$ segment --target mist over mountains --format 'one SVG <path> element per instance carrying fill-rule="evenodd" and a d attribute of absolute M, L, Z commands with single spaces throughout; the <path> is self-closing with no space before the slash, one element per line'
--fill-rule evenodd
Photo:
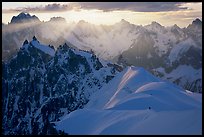
<path fill-rule="evenodd" d="M 21 13 L 13 18 L 8 25 L 2 23 L 2 52 L 3 50 L 2 71 L 2 131 L 4 135 L 44 135 L 85 134 L 202 134 L 202 90 L 202 23 L 199 19 L 195 19 L 191 24 L 185 28 L 180 28 L 176 24 L 170 27 L 165 27 L 154 21 L 150 25 L 142 26 L 132 24 L 123 19 L 119 22 L 113 25 L 97 25 L 91 24 L 82 20 L 77 23 L 67 23 L 65 19 L 61 17 L 54 17 L 46 22 L 41 22 L 36 16 L 32 16 L 28 13 Z"/>
<path fill-rule="evenodd" d="M 61 17 L 54 17 L 49 20 L 51 21 L 41 22 L 36 16 L 32 16 L 28 13 L 21 13 L 17 16 L 14 16 L 8 25 L 2 25 L 2 48 L 3 60 L 7 60 L 16 54 L 20 45 L 27 39 L 31 39 L 35 34 L 42 43 L 53 45 L 56 49 L 60 45 L 66 42 L 70 43 L 78 49 L 87 50 L 92 50 L 98 57 L 121 65 L 125 67 L 131 65 L 144 67 L 155 75 L 160 77 L 165 80 L 168 80 L 181 86 L 186 89 L 196 92 L 202 92 L 202 47 L 202 21 L 198 19 L 195 20 L 185 28 L 181 28 L 175 24 L 170 27 L 165 27 L 154 21 L 150 24 L 145 26 L 141 26 L 129 23 L 129 22 L 123 19 L 119 22 L 113 25 L 108 26 L 106 25 L 94 25 L 82 20 L 77 23 L 67 23 L 65 19 Z"/>

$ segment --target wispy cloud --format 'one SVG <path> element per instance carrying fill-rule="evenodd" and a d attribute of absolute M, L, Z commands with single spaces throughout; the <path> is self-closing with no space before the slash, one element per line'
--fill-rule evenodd
<path fill-rule="evenodd" d="M 184 12 L 180 13 L 181 14 L 170 12 L 172 13 L 167 14 L 163 14 L 161 17 L 162 19 L 167 20 L 179 20 L 177 19 L 183 20 L 187 20 L 191 21 L 197 18 L 201 19 L 202 21 L 202 12 L 195 11 L 193 12 L 189 12 L 188 11 Z"/>
<path fill-rule="evenodd" d="M 101 10 L 106 12 L 111 11 L 115 11 L 120 10 L 118 11 L 126 10 L 138 12 L 156 12 L 173 11 L 184 10 L 189 8 L 181 5 L 185 2 L 80 2 L 78 3 L 72 2 L 67 4 L 63 3 L 64 4 L 58 3 L 49 4 L 42 6 L 43 5 L 39 6 L 31 7 L 32 6 L 26 7 L 20 7 L 9 9 L 2 9 L 3 13 L 22 12 L 20 11 L 31 12 L 60 12 L 72 10 L 76 10 L 87 9 L 87 10 L 96 9 Z"/>
<path fill-rule="evenodd" d="M 44 6 L 40 5 L 42 6 L 38 6 L 32 7 L 31 6 L 25 7 L 20 7 L 9 9 L 2 9 L 2 12 L 5 13 L 21 12 L 23 11 L 26 12 L 36 12 L 40 13 L 49 12 L 62 12 L 72 10 L 76 8 L 77 6 L 74 4 L 66 4 L 54 3 L 52 4 L 48 4 Z"/>

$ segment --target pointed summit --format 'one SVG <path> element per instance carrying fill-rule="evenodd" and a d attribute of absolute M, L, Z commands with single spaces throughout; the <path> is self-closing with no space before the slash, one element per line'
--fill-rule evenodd
<path fill-rule="evenodd" d="M 67 45 L 67 44 L 66 42 L 63 46 L 64 49 L 69 49 L 71 47 Z"/>
<path fill-rule="evenodd" d="M 37 39 L 34 35 L 33 37 L 33 41 L 37 41 Z"/>
<path fill-rule="evenodd" d="M 174 24 L 173 27 L 175 28 L 179 28 L 177 24 Z"/>
<path fill-rule="evenodd" d="M 26 39 L 23 44 L 24 45 L 28 44 L 28 40 Z"/>
<path fill-rule="evenodd" d="M 174 30 L 181 30 L 181 28 L 176 24 L 174 24 L 171 29 Z"/>
<path fill-rule="evenodd" d="M 150 24 L 145 26 L 145 28 L 151 31 L 159 32 L 162 33 L 166 33 L 167 31 L 164 26 L 163 26 L 157 22 L 155 21 L 154 21 Z"/>
<path fill-rule="evenodd" d="M 191 23 L 194 25 L 202 25 L 202 21 L 198 18 L 197 18 Z"/>
<path fill-rule="evenodd" d="M 122 20 L 118 23 L 121 24 L 131 24 L 129 22 L 124 19 L 120 19 Z"/>
<path fill-rule="evenodd" d="M 202 21 L 201 20 L 197 18 L 198 19 L 193 20 L 192 24 L 190 24 L 188 25 L 187 30 L 195 33 L 200 32 L 202 32 Z"/>
<path fill-rule="evenodd" d="M 161 25 L 155 21 L 154 21 L 150 24 L 156 27 L 162 27 L 162 25 Z"/>
<path fill-rule="evenodd" d="M 125 27 L 126 27 L 130 25 L 130 23 L 124 19 L 121 19 L 119 23 L 118 21 L 116 24 L 116 26 L 122 27 L 120 26 Z"/>
<path fill-rule="evenodd" d="M 124 19 L 120 19 L 122 20 L 119 22 L 124 23 L 130 23 Z"/>

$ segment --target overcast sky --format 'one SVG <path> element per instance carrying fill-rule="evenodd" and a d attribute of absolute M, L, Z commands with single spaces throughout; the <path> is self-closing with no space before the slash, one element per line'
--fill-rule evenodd
<path fill-rule="evenodd" d="M 22 11 L 30 13 L 31 15 L 35 15 L 42 21 L 48 21 L 51 17 L 55 17 L 60 16 L 65 18 L 69 22 L 83 20 L 95 24 L 105 24 L 110 25 L 119 22 L 122 18 L 134 24 L 141 25 L 145 25 L 149 24 L 153 21 L 159 22 L 162 25 L 166 26 L 170 26 L 176 24 L 181 27 L 185 27 L 189 24 L 195 19 L 198 18 L 202 20 L 202 3 L 200 2 L 195 3 L 175 2 L 77 2 L 19 2 L 2 2 L 2 22 L 7 23 L 11 21 L 12 16 L 16 16 Z"/>

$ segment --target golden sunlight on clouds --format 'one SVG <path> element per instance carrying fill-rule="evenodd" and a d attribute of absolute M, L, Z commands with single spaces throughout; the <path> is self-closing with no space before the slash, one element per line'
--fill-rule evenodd
<path fill-rule="evenodd" d="M 185 6 L 192 10 L 197 11 L 201 11 L 202 13 L 202 3 L 200 2 L 196 2 L 198 3 L 187 3 L 182 5 L 182 7 L 186 7 Z"/>
<path fill-rule="evenodd" d="M 161 25 L 168 26 L 175 24 L 179 25 L 181 27 L 185 27 L 190 23 L 196 18 L 200 18 L 202 21 L 202 3 L 185 3 L 180 6 L 181 7 L 188 7 L 188 9 L 172 11 L 150 12 L 140 12 L 128 10 L 116 10 L 105 12 L 103 10 L 93 9 L 83 9 L 75 10 L 74 8 L 69 10 L 65 11 L 42 12 L 28 12 L 32 15 L 36 15 L 41 21 L 47 21 L 52 17 L 60 16 L 65 18 L 68 22 L 73 22 L 73 21 L 77 22 L 80 20 L 84 20 L 90 23 L 97 24 L 101 24 L 110 25 L 118 22 L 122 19 L 124 19 L 130 22 L 131 23 L 139 25 L 145 25 L 149 24 L 153 21 L 159 22 Z M 10 4 L 3 2 L 2 5 L 2 10 L 14 8 L 25 7 L 30 6 L 28 7 L 50 4 L 54 4 L 52 3 L 44 3 L 46 2 L 40 3 L 22 3 Z M 12 16 L 15 16 L 19 14 L 19 12 L 5 13 L 3 11 L 2 17 L 2 21 L 3 23 L 7 23 L 11 21 Z M 68 4 L 64 2 L 59 4 Z"/>

